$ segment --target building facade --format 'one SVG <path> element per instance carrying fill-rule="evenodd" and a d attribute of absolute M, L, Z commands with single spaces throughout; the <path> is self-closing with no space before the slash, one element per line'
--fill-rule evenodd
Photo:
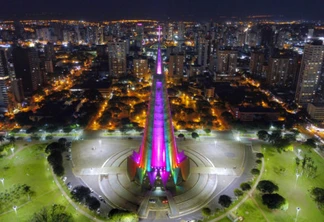
<path fill-rule="evenodd" d="M 309 103 L 315 102 L 315 98 L 318 87 L 318 85 L 321 75 L 323 65 L 324 55 L 324 46 L 321 40 L 320 42 L 314 42 L 310 44 L 306 44 L 304 48 L 304 53 L 302 58 L 299 76 L 297 83 L 295 98 L 296 102 L 301 105 L 305 106 Z"/>

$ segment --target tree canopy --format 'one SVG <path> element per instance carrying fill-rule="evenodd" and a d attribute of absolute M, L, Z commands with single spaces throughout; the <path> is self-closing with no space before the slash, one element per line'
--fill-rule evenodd
<path fill-rule="evenodd" d="M 232 201 L 230 197 L 226 195 L 221 195 L 219 198 L 219 199 L 218 203 L 224 207 L 224 208 L 228 208 L 232 203 Z"/>
<path fill-rule="evenodd" d="M 39 211 L 35 213 L 34 214 L 30 219 L 29 222 L 69 222 L 73 221 L 72 215 L 66 212 L 66 208 L 64 206 L 55 204 L 50 207 L 45 207 L 43 208 Z"/>
<path fill-rule="evenodd" d="M 263 193 L 270 193 L 270 194 L 274 192 L 279 190 L 279 187 L 271 181 L 267 180 L 263 180 L 259 182 L 256 188 Z"/>
<path fill-rule="evenodd" d="M 287 208 L 285 206 L 287 203 L 285 199 L 280 195 L 276 193 L 274 194 L 263 194 L 262 197 L 262 203 L 268 207 L 270 209 L 283 209 Z"/>
<path fill-rule="evenodd" d="M 319 209 L 323 209 L 324 207 L 324 189 L 322 188 L 317 187 L 313 188 L 310 192 L 311 196 L 319 208 Z"/>

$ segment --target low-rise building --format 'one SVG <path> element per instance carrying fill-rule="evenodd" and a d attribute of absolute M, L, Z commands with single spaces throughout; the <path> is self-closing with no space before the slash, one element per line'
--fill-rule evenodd
<path fill-rule="evenodd" d="M 241 121 L 256 121 L 260 120 L 271 121 L 278 121 L 279 116 L 279 112 L 275 110 L 270 108 L 258 107 L 246 107 L 240 106 L 238 107 L 232 108 L 232 110 L 234 114 L 234 118 L 235 118 Z"/>
<path fill-rule="evenodd" d="M 322 121 L 324 121 L 324 105 L 323 103 L 319 104 L 313 103 L 308 103 L 307 110 L 308 114 L 310 115 L 312 119 Z"/>

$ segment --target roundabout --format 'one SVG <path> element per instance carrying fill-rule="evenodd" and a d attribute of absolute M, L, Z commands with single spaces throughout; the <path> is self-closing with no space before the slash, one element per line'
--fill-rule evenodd
<path fill-rule="evenodd" d="M 151 218 L 153 214 L 161 219 L 174 218 L 179 218 L 185 215 L 197 212 L 206 205 L 211 204 L 218 195 L 231 185 L 234 180 L 240 177 L 243 172 L 247 149 L 244 144 L 223 140 L 219 140 L 217 144 L 214 143 L 214 139 L 207 138 L 202 141 L 189 140 L 185 141 L 176 141 L 189 158 L 190 162 L 190 175 L 189 179 L 178 184 L 174 189 L 166 190 L 159 189 L 151 190 L 143 189 L 140 185 L 135 182 L 131 182 L 127 174 L 127 158 L 140 142 L 139 138 L 131 141 L 123 139 L 102 139 L 99 146 L 96 140 L 88 140 L 74 143 L 72 151 L 74 167 L 73 170 L 74 175 L 80 178 L 98 194 L 102 194 L 109 205 L 113 208 L 119 208 L 137 212 L 140 218 Z M 97 147 L 93 151 L 92 147 Z"/>

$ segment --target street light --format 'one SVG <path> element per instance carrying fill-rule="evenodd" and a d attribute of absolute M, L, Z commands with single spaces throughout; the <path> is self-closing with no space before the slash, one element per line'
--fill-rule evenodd
<path fill-rule="evenodd" d="M 4 178 L 0 178 L 0 180 L 3 186 L 4 186 Z"/>
<path fill-rule="evenodd" d="M 14 153 L 14 149 L 16 148 L 12 147 L 11 149 L 12 155 Z"/>
<path fill-rule="evenodd" d="M 100 147 L 102 143 L 102 142 L 100 139 L 99 142 L 98 140 Z"/>
<path fill-rule="evenodd" d="M 296 174 L 296 178 L 295 187 L 296 189 L 297 181 L 298 179 L 301 174 L 300 175 L 297 171 Z"/>
<path fill-rule="evenodd" d="M 297 222 L 297 219 L 299 212 L 301 209 L 300 207 L 296 207 L 296 215 L 295 222 Z"/>
<path fill-rule="evenodd" d="M 13 209 L 17 215 L 17 206 L 13 206 Z"/>

